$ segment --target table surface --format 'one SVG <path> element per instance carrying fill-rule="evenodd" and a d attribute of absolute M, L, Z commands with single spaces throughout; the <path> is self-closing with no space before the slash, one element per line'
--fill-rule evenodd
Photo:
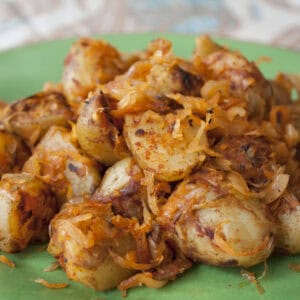
<path fill-rule="evenodd" d="M 98 35 L 102 33 L 125 32 L 153 32 L 204 33 L 279 46 L 300 51 L 300 0 L 173 0 L 68 0 L 0 0 L 0 51 L 26 44 L 47 40 L 59 39 L 68 37 Z"/>

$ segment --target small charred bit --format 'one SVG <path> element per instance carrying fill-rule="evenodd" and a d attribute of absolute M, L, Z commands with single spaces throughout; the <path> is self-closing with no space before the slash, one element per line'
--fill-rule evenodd
<path fill-rule="evenodd" d="M 110 144 L 112 147 L 113 149 L 116 145 L 116 136 L 114 134 L 114 132 L 110 131 L 112 130 L 109 130 L 107 135 L 108 139 L 108 140 L 110 143 Z M 117 136 L 119 136 L 118 134 Z"/>
<path fill-rule="evenodd" d="M 111 97 L 107 94 L 106 94 L 101 91 L 100 90 L 99 96 L 99 100 L 103 109 L 105 112 L 109 112 L 114 109 L 116 109 L 117 105 L 117 104 L 116 100 Z M 112 116 L 111 118 L 111 122 L 113 120 Z"/>
<path fill-rule="evenodd" d="M 241 145 L 241 149 L 245 152 L 247 152 L 250 146 L 250 144 L 243 144 L 245 145 Z"/>
<path fill-rule="evenodd" d="M 278 124 L 281 124 L 282 122 L 282 112 L 281 111 L 277 111 L 276 114 L 276 120 Z"/>
<path fill-rule="evenodd" d="M 69 170 L 72 172 L 76 173 L 78 170 L 78 169 L 74 164 L 70 163 L 68 165 Z"/>
<path fill-rule="evenodd" d="M 136 136 L 144 136 L 145 135 L 145 131 L 142 129 L 137 129 L 135 133 Z"/>
<path fill-rule="evenodd" d="M 82 39 L 81 44 L 83 47 L 87 47 L 89 45 L 89 41 L 87 40 L 83 40 Z"/>
<path fill-rule="evenodd" d="M 295 154 L 294 158 L 298 161 L 300 161 L 300 143 L 298 143 L 295 148 L 296 148 Z"/>
<path fill-rule="evenodd" d="M 289 256 L 292 254 L 285 248 L 276 247 L 275 249 L 275 253 L 279 254 L 280 255 Z"/>
<path fill-rule="evenodd" d="M 220 266 L 225 267 L 234 267 L 238 265 L 238 262 L 234 259 L 230 259 L 232 260 L 228 260 L 220 263 Z"/>
<path fill-rule="evenodd" d="M 202 237 L 206 236 L 211 240 L 215 239 L 214 238 L 214 230 L 208 227 L 204 227 L 199 224 L 196 219 L 196 218 L 193 219 L 196 230 L 197 228 L 197 233 Z"/>
<path fill-rule="evenodd" d="M 212 240 L 214 237 L 214 230 L 210 229 L 209 227 L 205 227 L 204 229 L 207 236 Z"/>
<path fill-rule="evenodd" d="M 182 94 L 198 96 L 200 95 L 200 89 L 204 82 L 202 78 L 200 76 L 196 76 L 188 72 L 177 66 L 177 67 L 174 68 L 173 73 L 174 79 L 175 81 L 179 81 L 181 86 L 182 86 L 182 90 L 180 91 L 173 91 L 176 92 L 181 92 Z"/>
<path fill-rule="evenodd" d="M 168 111 L 175 111 L 183 108 L 183 106 L 174 100 L 166 97 L 164 96 L 158 98 L 160 98 L 160 100 L 164 101 L 168 101 L 168 105 L 169 109 Z"/>

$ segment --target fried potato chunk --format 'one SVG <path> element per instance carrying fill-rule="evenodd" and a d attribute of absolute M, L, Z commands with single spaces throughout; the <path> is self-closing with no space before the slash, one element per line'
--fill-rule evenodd
<path fill-rule="evenodd" d="M 0 177 L 6 173 L 11 173 L 18 172 L 22 169 L 23 165 L 30 155 L 30 151 L 28 148 L 20 138 L 3 130 L 0 130 Z"/>
<path fill-rule="evenodd" d="M 56 200 L 49 188 L 43 181 L 32 175 L 24 173 L 18 174 L 4 174 L 0 183 L 0 209 L 1 213 L 0 226 L 0 250 L 7 252 L 17 252 L 26 248 L 29 243 L 34 242 L 41 241 L 45 242 L 48 237 L 48 225 L 58 208 Z"/>
<path fill-rule="evenodd" d="M 254 119 L 262 119 L 266 117 L 270 109 L 272 96 L 272 89 L 271 85 L 263 76 L 259 69 L 254 63 L 250 62 L 243 56 L 239 53 L 225 49 L 218 50 L 212 46 L 211 50 L 207 50 L 207 56 L 201 57 L 200 62 L 195 61 L 193 62 L 199 65 L 200 72 L 208 84 L 212 80 L 218 80 L 216 81 L 224 80 L 228 82 L 229 88 L 227 96 L 236 97 L 245 101 L 248 117 Z"/>
<path fill-rule="evenodd" d="M 114 124 L 113 120 L 107 111 L 106 102 L 106 96 L 102 94 L 99 94 L 88 99 L 84 104 L 80 112 L 80 114 L 76 124 L 76 135 L 81 148 L 88 154 L 105 165 L 110 166 L 115 162 L 129 155 L 129 153 L 122 135 Z"/>
<path fill-rule="evenodd" d="M 103 86 L 103 90 L 119 102 L 130 93 L 138 92 L 147 96 L 155 98 L 161 98 L 170 93 L 180 93 L 184 95 L 195 96 L 199 96 L 203 81 L 200 76 L 184 69 L 184 67 L 180 65 L 180 62 L 173 58 L 173 62 L 153 59 L 148 60 L 138 61 L 131 66 L 127 72 L 117 77 Z"/>
<path fill-rule="evenodd" d="M 165 181 L 175 181 L 184 178 L 196 165 L 200 165 L 205 158 L 205 156 L 201 150 L 207 145 L 205 130 L 205 122 L 193 115 L 186 115 L 184 111 L 162 115 L 149 110 L 145 112 L 137 114 L 125 116 L 124 135 L 128 147 L 131 151 L 133 156 L 141 168 L 154 173 L 157 179 Z"/>
<path fill-rule="evenodd" d="M 32 148 L 34 147 L 47 131 L 50 127 L 55 125 L 60 126 L 69 127 L 69 121 L 72 121 L 73 116 L 63 94 L 56 92 L 41 92 L 31 96 L 17 101 L 6 107 L 2 116 L 2 122 L 5 128 L 10 132 L 14 133 L 19 136 Z"/>
<path fill-rule="evenodd" d="M 210 169 L 202 168 L 200 171 L 184 179 L 173 193 L 161 211 L 159 220 L 163 226 L 174 232 L 175 238 L 180 248 L 185 255 L 195 261 L 203 262 L 214 265 L 225 266 L 239 266 L 248 267 L 257 264 L 266 260 L 272 252 L 273 248 L 273 227 L 266 208 L 258 200 L 248 197 L 233 193 L 223 173 Z"/>
<path fill-rule="evenodd" d="M 75 110 L 80 107 L 81 102 L 87 97 L 88 93 L 96 88 L 97 84 L 105 83 L 113 79 L 118 74 L 122 73 L 127 67 L 126 62 L 123 62 L 121 55 L 113 46 L 101 40 L 95 40 L 87 38 L 81 38 L 74 43 L 71 48 L 69 53 L 65 59 L 64 64 L 64 69 L 62 79 L 63 88 L 69 102 Z"/>
<path fill-rule="evenodd" d="M 279 200 L 279 205 L 275 209 L 274 213 L 277 219 L 277 223 L 276 224 L 277 228 L 277 232 L 275 237 L 276 247 L 279 251 L 288 254 L 295 254 L 300 253 L 300 203 L 298 199 L 290 192 L 286 192 Z"/>
<path fill-rule="evenodd" d="M 57 258 L 69 278 L 82 283 L 97 290 L 107 290 L 115 287 L 123 280 L 130 277 L 135 271 L 123 268 L 115 262 L 110 254 L 110 251 L 122 255 L 135 248 L 135 241 L 127 231 L 119 229 L 112 225 L 111 220 L 113 215 L 109 205 L 93 201 L 87 201 L 79 204 L 67 204 L 57 216 L 51 221 L 50 237 L 51 237 L 48 249 L 49 253 Z"/>
<path fill-rule="evenodd" d="M 61 203 L 74 198 L 81 200 L 86 196 L 90 196 L 99 184 L 101 178 L 100 173 L 100 166 L 92 159 L 82 154 L 80 150 L 76 146 L 76 144 L 72 141 L 71 132 L 63 127 L 59 127 L 53 126 L 47 133 L 35 149 L 33 154 L 25 164 L 23 170 L 26 172 L 42 177 L 49 185 L 54 194 L 59 198 Z"/>
<path fill-rule="evenodd" d="M 143 218 L 143 208 L 142 201 L 146 201 L 147 196 L 146 187 L 141 184 L 144 175 L 142 171 L 132 158 L 129 157 L 119 161 L 109 168 L 106 171 L 100 185 L 93 195 L 91 199 L 97 201 L 104 203 L 112 203 L 112 208 L 115 214 L 120 214 L 121 216 L 130 218 L 135 217 L 141 222 Z"/>

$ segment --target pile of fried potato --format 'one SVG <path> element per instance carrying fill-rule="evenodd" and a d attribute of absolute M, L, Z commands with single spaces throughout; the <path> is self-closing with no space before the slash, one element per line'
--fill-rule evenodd
<path fill-rule="evenodd" d="M 78 281 L 99 291 L 117 287 L 124 292 L 129 288 L 143 284 L 149 287 L 161 287 L 196 263 L 201 262 L 213 265 L 248 267 L 265 261 L 275 251 L 292 254 L 300 253 L 300 98 L 300 76 L 279 74 L 275 80 L 267 80 L 254 63 L 249 61 L 239 53 L 216 44 L 207 36 L 197 37 L 195 50 L 190 60 L 181 59 L 173 54 L 172 45 L 168 40 L 158 39 L 151 42 L 147 49 L 138 53 L 125 55 L 104 41 L 83 38 L 74 43 L 64 62 L 64 68 L 61 84 L 46 84 L 43 91 L 10 104 L 1 104 L 0 159 L 0 250 L 8 252 L 22 251 L 30 243 L 48 240 L 48 226 L 50 238 L 48 250 L 58 261 L 70 279 Z"/>

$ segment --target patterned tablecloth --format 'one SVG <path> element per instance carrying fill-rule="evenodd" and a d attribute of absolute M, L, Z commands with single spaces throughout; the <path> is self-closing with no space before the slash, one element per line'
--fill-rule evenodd
<path fill-rule="evenodd" d="M 244 40 L 256 41 L 261 43 L 272 44 L 300 51 L 300 0 L 147 0 L 35 0 L 0 0 L 0 51 L 25 44 L 47 40 L 75 36 L 88 36 L 94 34 L 117 32 L 149 32 L 208 33 Z"/>

